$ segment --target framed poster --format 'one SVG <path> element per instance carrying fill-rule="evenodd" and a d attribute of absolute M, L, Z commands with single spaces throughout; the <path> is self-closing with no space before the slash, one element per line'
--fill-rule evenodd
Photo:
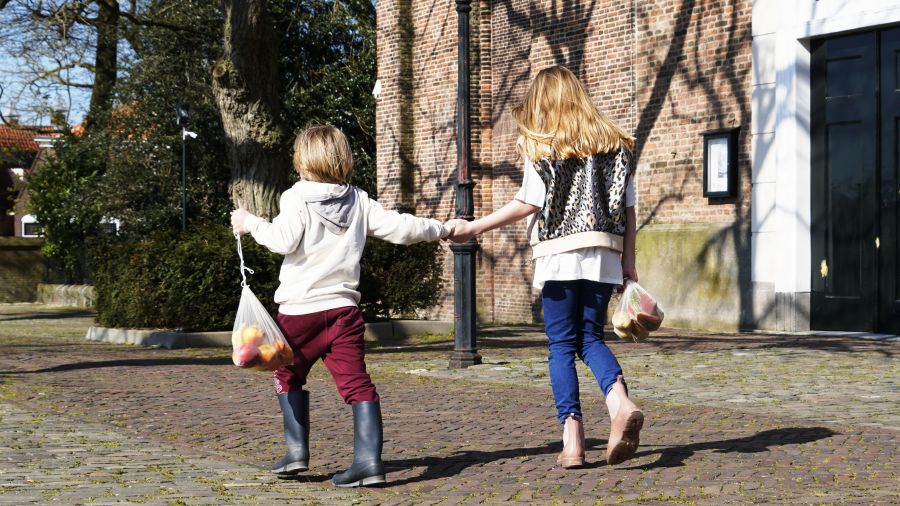
<path fill-rule="evenodd" d="M 710 198 L 730 197 L 735 196 L 737 168 L 737 135 L 738 129 L 729 129 L 712 131 L 704 133 L 704 173 L 703 182 L 704 186 L 703 195 Z"/>

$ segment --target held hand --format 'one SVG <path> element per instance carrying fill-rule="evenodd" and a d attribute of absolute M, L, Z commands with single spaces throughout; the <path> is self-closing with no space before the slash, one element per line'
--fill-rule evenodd
<path fill-rule="evenodd" d="M 623 265 L 623 278 L 631 280 L 637 282 L 638 280 L 638 274 L 635 265 Z"/>
<path fill-rule="evenodd" d="M 231 214 L 231 223 L 234 235 L 244 234 L 248 232 L 244 227 L 245 220 L 251 214 L 243 208 L 235 209 Z"/>
<path fill-rule="evenodd" d="M 475 235 L 472 225 L 467 220 L 459 219 L 451 219 L 444 224 L 452 229 L 452 233 L 447 237 L 452 241 L 458 243 L 462 243 L 467 241 Z"/>
<path fill-rule="evenodd" d="M 455 229 L 455 224 L 448 221 L 442 224 L 443 230 L 440 238 L 442 242 L 443 241 L 447 241 L 453 233 Z"/>

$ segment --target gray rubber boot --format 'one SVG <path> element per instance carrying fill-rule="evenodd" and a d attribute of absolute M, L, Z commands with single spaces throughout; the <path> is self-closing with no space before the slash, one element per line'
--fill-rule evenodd
<path fill-rule="evenodd" d="M 383 431 L 382 420 L 379 402 L 361 402 L 353 405 L 354 423 L 354 458 L 352 466 L 347 471 L 335 475 L 332 480 L 333 485 L 340 487 L 353 487 L 378 485 L 386 482 L 384 468 L 381 456 L 383 441 Z"/>
<path fill-rule="evenodd" d="M 301 390 L 278 394 L 278 400 L 283 416 L 284 432 L 287 448 L 287 452 L 283 458 L 272 467 L 272 472 L 282 476 L 289 476 L 308 470 L 309 452 L 309 393 Z"/>

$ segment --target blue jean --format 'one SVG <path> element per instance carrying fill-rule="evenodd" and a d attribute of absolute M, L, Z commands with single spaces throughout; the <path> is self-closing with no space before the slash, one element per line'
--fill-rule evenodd
<path fill-rule="evenodd" d="M 547 281 L 542 290 L 543 307 L 546 332 L 549 339 L 549 369 L 551 384 L 560 423 L 564 423 L 569 414 L 582 417 L 578 381 L 574 359 L 576 355 L 588 365 L 599 384 L 604 395 L 608 394 L 622 370 L 613 354 L 603 341 L 603 328 L 606 322 L 606 313 L 613 285 L 585 280 Z"/>

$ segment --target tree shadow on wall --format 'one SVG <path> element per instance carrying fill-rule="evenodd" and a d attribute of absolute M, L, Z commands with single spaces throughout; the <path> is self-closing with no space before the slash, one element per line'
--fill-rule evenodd
<path fill-rule="evenodd" d="M 630 72 L 637 73 L 636 65 L 650 70 L 634 76 L 636 107 L 629 123 L 637 139 L 634 164 L 639 167 L 652 138 L 677 133 L 661 131 L 661 119 L 673 118 L 708 130 L 741 126 L 738 142 L 739 179 L 737 196 L 708 200 L 707 206 L 726 208 L 733 219 L 706 239 L 694 257 L 692 269 L 711 275 L 711 283 L 738 283 L 739 326 L 752 329 L 784 309 L 804 318 L 807 309 L 795 303 L 789 308 L 779 308 L 775 300 L 755 309 L 751 272 L 751 217 L 748 193 L 751 187 L 750 118 L 750 65 L 741 60 L 750 51 L 752 37 L 746 1 L 725 0 L 712 7 L 696 0 L 680 0 L 675 8 L 664 12 L 654 4 L 630 3 L 622 11 L 621 24 L 629 24 L 625 31 L 643 30 L 635 35 Z M 509 108 L 521 98 L 529 82 L 535 41 L 542 41 L 553 63 L 567 66 L 584 80 L 587 59 L 596 49 L 588 47 L 591 26 L 607 7 L 596 1 L 561 0 L 547 4 L 521 4 L 512 0 L 472 4 L 475 11 L 488 7 L 493 27 L 508 25 L 507 31 L 490 39 L 491 65 L 490 128 L 494 129 L 492 145 L 495 155 L 491 171 L 493 182 L 514 187 L 522 183 L 520 166 L 495 154 L 508 152 L 504 144 L 515 136 L 501 125 Z M 680 160 L 666 161 L 660 158 L 653 163 L 674 164 L 677 181 L 652 189 L 653 207 L 642 212 L 641 230 L 679 205 L 696 201 L 703 179 L 696 155 L 690 154 Z M 411 126 L 419 117 L 436 117 L 440 110 L 420 111 L 412 109 L 414 87 L 411 79 L 403 89 L 409 101 L 401 115 L 401 129 L 394 133 L 401 147 L 401 165 L 414 174 L 436 174 L 438 193 L 424 197 L 423 203 L 434 208 L 455 189 L 455 171 L 428 168 L 424 173 L 416 163 L 418 150 Z M 530 261 L 521 225 L 495 231 L 494 243 L 514 244 L 514 250 L 493 254 L 482 249 L 482 258 L 493 265 L 525 260 L 514 268 L 526 283 L 530 275 Z M 411 8 L 401 6 L 409 43 L 401 48 L 400 67 L 413 76 L 422 76 L 426 68 L 413 68 L 413 42 L 415 34 Z M 448 118 L 430 132 L 433 151 L 446 158 L 454 146 L 454 118 Z M 707 104 L 705 112 L 684 109 L 681 100 L 669 100 L 675 88 L 701 93 Z M 736 279 L 712 272 L 721 260 L 735 255 Z M 531 313 L 536 320 L 540 318 L 540 297 L 532 297 Z M 472 80 L 473 97 L 480 99 L 481 82 Z M 473 125 L 479 125 L 480 112 L 477 106 L 471 112 Z M 720 39 L 724 29 L 725 42 L 714 48 L 709 39 Z M 435 55 L 437 44 L 431 48 L 414 48 Z M 420 189 L 426 182 L 419 180 L 413 185 Z M 689 145 L 701 145 L 700 136 Z M 435 23 L 429 11 L 428 24 Z M 667 26 L 665 34 L 656 27 Z"/>
<path fill-rule="evenodd" d="M 656 5 L 633 3 L 629 6 L 634 29 L 645 31 L 637 35 L 631 72 L 637 72 L 636 64 L 652 69 L 649 74 L 636 76 L 635 100 L 639 101 L 632 127 L 636 136 L 635 167 L 640 165 L 651 139 L 675 135 L 679 132 L 660 131 L 662 117 L 694 125 L 700 131 L 736 127 L 740 127 L 738 145 L 739 176 L 736 196 L 728 198 L 707 199 L 707 206 L 728 208 L 734 219 L 706 239 L 693 259 L 693 270 L 702 272 L 713 285 L 738 283 L 739 326 L 754 329 L 783 309 L 802 317 L 808 317 L 806 308 L 793 301 L 791 308 L 780 308 L 774 299 L 755 310 L 751 270 L 751 215 L 749 202 L 751 185 L 750 104 L 751 67 L 747 58 L 752 42 L 750 19 L 744 2 L 733 0 L 720 2 L 714 9 L 696 0 L 681 0 L 673 11 L 663 12 Z M 595 2 L 558 1 L 543 11 L 538 3 L 520 9 L 510 0 L 497 3 L 496 11 L 505 10 L 512 26 L 526 33 L 522 40 L 544 39 L 552 52 L 553 63 L 569 66 L 582 79 L 590 22 L 594 17 Z M 657 158 L 653 165 L 674 166 L 679 179 L 674 184 L 653 188 L 653 207 L 643 212 L 639 228 L 645 227 L 676 206 L 696 199 L 695 195 L 701 191 L 702 173 L 694 155 L 689 154 L 680 160 L 667 161 Z M 703 94 L 707 105 L 705 112 L 681 111 L 683 100 L 671 100 L 674 89 Z M 510 103 L 524 92 L 520 74 L 513 73 L 515 86 L 508 86 L 501 80 L 501 94 L 494 121 L 498 121 L 503 111 L 502 105 Z M 721 261 L 733 253 L 736 263 L 736 280 L 721 269 Z M 721 38 L 723 29 L 726 41 L 715 48 L 710 41 Z M 567 30 L 553 31 L 542 27 L 564 25 Z M 652 31 L 665 22 L 666 33 Z M 581 24 L 571 25 L 571 18 L 585 19 Z M 700 136 L 690 145 L 701 145 Z"/>

